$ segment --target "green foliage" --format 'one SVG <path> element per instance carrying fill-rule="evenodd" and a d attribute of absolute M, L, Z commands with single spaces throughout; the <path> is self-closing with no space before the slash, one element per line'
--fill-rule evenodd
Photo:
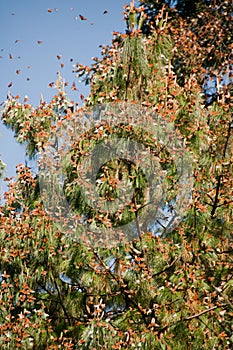
<path fill-rule="evenodd" d="M 79 65 L 78 70 L 91 84 L 91 93 L 81 114 L 88 114 L 86 107 L 102 103 L 113 108 L 115 102 L 130 101 L 135 111 L 139 103 L 146 108 L 151 108 L 162 121 L 173 122 L 185 141 L 192 159 L 194 180 L 191 203 L 182 221 L 167 235 L 156 236 L 146 230 L 139 229 L 137 239 L 108 247 L 93 247 L 80 240 L 73 230 L 69 232 L 45 211 L 38 185 L 38 178 L 33 176 L 29 168 L 19 164 L 17 171 L 17 180 L 9 182 L 9 189 L 5 195 L 5 203 L 0 208 L 0 349 L 135 349 L 154 350 L 169 349 L 219 349 L 230 350 L 233 344 L 232 329 L 233 305 L 232 253 L 233 211 L 233 151 L 231 86 L 224 90 L 212 104 L 206 108 L 199 79 L 203 67 L 201 62 L 207 62 L 204 48 L 196 59 L 190 48 L 196 45 L 201 48 L 186 21 L 176 14 L 170 21 L 164 7 L 157 17 L 155 27 L 151 23 L 150 33 L 141 33 L 138 19 L 144 19 L 142 9 L 135 9 L 132 4 L 126 11 L 133 15 L 128 20 L 129 33 L 116 35 L 111 46 L 103 49 L 103 57 L 90 68 Z M 139 217 L 130 205 L 123 210 L 121 217 L 110 216 L 107 221 L 100 209 L 89 205 L 81 190 L 79 168 L 86 155 L 98 145 L 102 155 L 104 139 L 110 137 L 137 142 L 147 147 L 153 155 L 158 156 L 161 169 L 167 172 L 165 197 L 168 203 L 176 197 L 177 170 L 172 161 L 173 155 L 160 145 L 150 132 L 135 124 L 99 122 L 97 114 L 94 125 L 74 139 L 76 128 L 68 129 L 72 140 L 71 147 L 62 159 L 62 169 L 65 176 L 64 193 L 78 214 L 87 216 L 87 220 L 98 222 L 98 227 L 119 226 Z M 47 142 L 72 119 L 80 122 L 80 111 L 71 112 L 71 106 L 59 79 L 58 93 L 50 103 L 43 103 L 35 109 L 12 98 L 3 107 L 2 116 L 4 123 L 14 130 L 19 142 L 25 142 L 30 156 L 35 155 L 38 150 L 46 151 Z M 143 207 L 146 202 L 145 190 L 148 184 L 144 172 L 133 163 L 122 158 L 113 157 L 99 168 L 95 179 L 98 192 L 103 199 L 115 200 L 121 191 L 116 185 L 121 179 L 133 187 L 135 203 Z M 90 227 L 86 226 L 85 239 L 90 242 L 92 233 Z M 178 55 L 185 66 L 172 67 Z M 199 18 L 194 17 L 194 28 L 199 28 Z M 224 19 L 226 14 L 219 11 L 217 15 Z M 209 8 L 202 16 L 207 19 Z M 149 116 L 145 112 L 145 126 Z"/>
<path fill-rule="evenodd" d="M 159 33 L 154 31 L 151 36 L 147 38 L 137 32 L 124 36 L 117 35 L 111 48 L 104 47 L 102 53 L 104 58 L 92 65 L 91 71 L 88 67 L 81 65 L 77 67 L 78 76 L 84 76 L 84 80 L 88 82 L 91 81 L 91 94 L 87 100 L 87 105 L 92 105 L 98 103 L 112 102 L 121 100 L 128 101 L 137 101 L 144 102 L 149 100 L 152 103 L 157 103 L 160 95 L 166 87 L 166 83 L 162 77 L 167 74 L 167 69 L 170 74 L 170 68 L 169 63 L 171 59 L 173 43 L 170 35 Z"/>
<path fill-rule="evenodd" d="M 0 179 L 2 177 L 4 173 L 5 165 L 3 161 L 1 159 L 0 162 Z"/>
<path fill-rule="evenodd" d="M 141 209 L 150 202 L 156 207 L 156 199 L 147 193 L 148 187 L 148 181 L 156 172 L 159 165 L 164 172 L 166 170 L 167 174 L 164 180 L 170 189 L 167 199 L 168 202 L 175 198 L 176 192 L 172 193 L 173 188 L 178 179 L 177 169 L 172 160 L 173 154 L 165 151 L 163 145 L 159 143 L 159 137 L 156 139 L 153 133 L 146 132 L 139 126 L 134 127 L 123 123 L 110 125 L 102 121 L 98 126 L 89 130 L 85 134 L 81 134 L 72 146 L 72 152 L 68 154 L 64 161 L 66 180 L 64 186 L 64 191 L 69 202 L 78 214 L 84 214 L 86 219 L 90 222 L 94 222 L 99 225 L 108 227 L 110 221 L 113 226 L 120 226 L 128 223 L 135 219 Z M 111 153 L 111 147 L 103 141 L 111 137 L 111 141 L 117 140 L 119 150 L 124 153 L 124 149 L 129 147 L 128 143 L 134 141 L 134 146 L 135 150 L 131 149 L 136 160 L 137 147 L 139 144 L 144 146 L 152 155 L 157 157 L 157 163 L 145 160 L 144 164 L 149 166 L 148 180 L 136 163 L 123 158 L 115 159 L 115 150 L 114 146 Z M 82 163 L 92 151 L 88 166 L 85 162 L 85 168 L 95 168 L 96 158 L 101 165 L 97 173 L 95 181 L 98 194 L 103 201 L 108 206 L 94 206 L 90 204 L 88 199 L 92 194 L 90 189 L 86 194 L 82 189 L 82 177 L 88 177 L 88 174 L 82 174 Z M 120 185 L 124 181 L 131 190 L 133 196 L 128 203 L 123 200 L 124 208 L 117 211 L 111 212 L 107 208 L 111 203 L 122 195 Z M 106 151 L 110 160 L 105 162 L 105 155 Z M 104 222 L 103 215 L 106 215 L 106 222 Z M 109 111 L 114 111 L 111 107 Z M 132 113 L 136 111 L 132 109 Z"/>

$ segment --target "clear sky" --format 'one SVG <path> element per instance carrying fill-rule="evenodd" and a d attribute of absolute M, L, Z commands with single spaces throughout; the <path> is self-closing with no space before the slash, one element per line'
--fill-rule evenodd
<path fill-rule="evenodd" d="M 54 88 L 49 88 L 48 84 L 56 80 L 58 70 L 69 84 L 67 91 L 69 98 L 78 103 L 80 94 L 87 95 L 89 90 L 84 84 L 79 82 L 72 70 L 72 65 L 78 62 L 87 65 L 91 64 L 92 57 L 100 56 L 100 44 L 110 44 L 113 31 L 125 32 L 125 23 L 123 19 L 123 5 L 131 2 L 126 0 L 43 0 L 0 0 L 0 82 L 0 104 L 6 99 L 8 89 L 13 96 L 19 95 L 22 102 L 26 94 L 29 98 L 29 102 L 34 106 L 38 105 L 42 93 L 45 101 L 49 101 L 55 93 Z M 12 132 L 8 130 L 0 122 L 0 158 L 7 164 L 6 176 L 15 175 L 15 165 L 25 161 L 24 148 L 16 144 Z M 71 86 L 74 81 L 79 91 L 72 91 Z M 81 20 L 80 15 L 87 19 Z"/>

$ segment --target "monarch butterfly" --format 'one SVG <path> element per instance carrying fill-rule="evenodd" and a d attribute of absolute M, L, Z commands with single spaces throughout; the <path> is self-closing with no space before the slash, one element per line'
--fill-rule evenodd
<path fill-rule="evenodd" d="M 80 18 L 83 22 L 83 20 L 87 20 L 87 18 L 80 14 L 79 15 Z"/>
<path fill-rule="evenodd" d="M 71 87 L 72 90 L 77 91 L 78 90 L 74 81 Z"/>

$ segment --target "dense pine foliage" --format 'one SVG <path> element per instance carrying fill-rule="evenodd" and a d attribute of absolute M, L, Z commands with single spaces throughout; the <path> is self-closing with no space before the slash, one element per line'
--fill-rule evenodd
<path fill-rule="evenodd" d="M 233 8 L 230 1 L 177 1 L 174 9 L 174 2 L 144 1 L 136 8 L 133 1 L 124 10 L 126 33 L 115 33 L 111 45 L 102 47 L 102 55 L 90 68 L 78 63 L 74 70 L 91 87 L 91 93 L 85 100 L 82 108 L 75 109 L 65 92 L 61 77 L 57 83 L 57 95 L 49 102 L 42 102 L 36 108 L 11 96 L 2 108 L 2 121 L 15 132 L 18 142 L 25 143 L 28 154 L 33 157 L 46 150 L 50 137 L 56 134 L 70 120 L 79 120 L 80 116 L 99 105 L 116 105 L 125 103 L 151 110 L 163 120 L 172 122 L 184 141 L 192 162 L 193 174 L 192 198 L 183 219 L 171 230 L 161 229 L 159 235 L 152 234 L 140 221 L 138 209 L 142 210 L 146 202 L 146 181 L 142 172 L 132 163 L 114 159 L 99 170 L 97 181 L 101 195 L 110 201 L 116 199 L 118 193 L 115 186 L 120 177 L 129 183 L 137 191 L 131 204 L 117 216 L 108 215 L 85 203 L 81 196 L 77 173 L 81 161 L 91 147 L 103 141 L 105 135 L 113 135 L 143 143 L 152 153 L 159 148 L 149 133 L 144 133 L 142 128 L 103 121 L 78 136 L 61 163 L 65 174 L 64 193 L 70 205 L 79 216 L 85 215 L 87 221 L 106 231 L 110 226 L 117 227 L 136 219 L 138 223 L 137 237 L 130 241 L 108 246 L 93 246 L 71 236 L 46 212 L 37 177 L 26 165 L 19 164 L 17 168 L 17 181 L 9 181 L 9 190 L 5 194 L 5 202 L 0 209 L 0 349 L 146 349 L 172 349 L 233 349 L 233 255 L 233 129 L 232 76 L 233 64 L 232 19 Z M 167 173 L 167 201 L 173 197 L 177 174 L 167 153 L 161 148 L 156 155 Z M 85 234 L 91 235 L 91 224 Z M 70 133 L 75 136 L 75 130 L 71 128 Z"/>

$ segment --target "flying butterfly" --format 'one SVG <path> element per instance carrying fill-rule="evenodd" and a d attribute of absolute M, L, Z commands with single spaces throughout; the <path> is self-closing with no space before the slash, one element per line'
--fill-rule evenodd
<path fill-rule="evenodd" d="M 78 90 L 75 83 L 74 81 L 71 87 L 71 88 L 73 91 L 77 91 Z"/>
<path fill-rule="evenodd" d="M 82 21 L 87 20 L 87 18 L 80 14 L 79 15 L 79 16 Z"/>

